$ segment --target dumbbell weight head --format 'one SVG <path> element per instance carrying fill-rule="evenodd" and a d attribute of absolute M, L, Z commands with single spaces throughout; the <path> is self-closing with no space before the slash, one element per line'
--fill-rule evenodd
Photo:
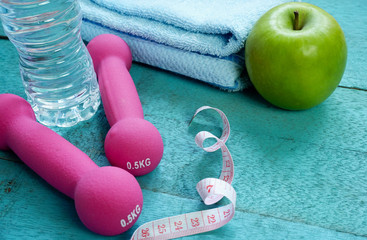
<path fill-rule="evenodd" d="M 163 154 L 163 142 L 160 134 L 154 125 L 145 119 L 133 118 L 127 118 L 122 120 L 121 120 L 112 126 L 107 135 L 105 141 L 105 148 L 106 156 L 111 164 L 111 165 L 119 167 L 124 169 L 136 176 L 144 175 L 154 170 L 159 164 Z"/>
<path fill-rule="evenodd" d="M 142 210 L 143 200 L 142 192 L 138 183 L 133 175 L 119 168 L 111 166 L 105 166 L 84 174 L 76 186 L 74 195 L 75 205 L 79 218 L 87 228 L 99 234 L 110 236 L 117 235 L 129 229 L 137 220 Z"/>

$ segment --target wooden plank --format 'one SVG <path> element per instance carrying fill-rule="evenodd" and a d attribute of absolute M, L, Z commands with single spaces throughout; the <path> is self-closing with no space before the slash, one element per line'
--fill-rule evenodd
<path fill-rule="evenodd" d="M 97 235 L 87 230 L 78 219 L 74 207 L 73 201 L 52 188 L 23 164 L 6 161 L 0 161 L 0 221 L 2 225 L 0 232 L 0 238 L 6 240 L 25 239 L 104 239 L 105 237 Z M 295 222 L 291 222 L 238 210 L 233 220 L 225 226 L 215 231 L 185 238 L 186 239 L 263 239 L 279 240 L 284 239 L 324 239 L 347 240 L 361 240 L 365 238 Z M 197 193 L 189 198 L 184 198 L 169 194 L 164 194 L 144 189 L 143 193 L 145 200 L 141 216 L 133 228 L 120 236 L 110 237 L 108 239 L 128 239 L 139 225 L 158 218 L 181 214 L 188 212 L 206 209 Z"/>

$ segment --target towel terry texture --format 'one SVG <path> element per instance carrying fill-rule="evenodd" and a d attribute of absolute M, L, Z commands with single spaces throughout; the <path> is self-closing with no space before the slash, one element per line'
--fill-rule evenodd
<path fill-rule="evenodd" d="M 254 24 L 264 13 L 273 7 L 288 1 L 284 0 L 269 0 L 265 1 L 255 0 L 161 0 L 80 0 L 83 15 L 82 36 L 84 40 L 89 41 L 99 34 L 110 33 L 117 35 L 124 39 L 130 47 L 135 61 L 143 63 L 184 75 L 210 84 L 226 90 L 235 91 L 241 90 L 250 84 L 246 77 L 244 59 L 244 43 Z"/>

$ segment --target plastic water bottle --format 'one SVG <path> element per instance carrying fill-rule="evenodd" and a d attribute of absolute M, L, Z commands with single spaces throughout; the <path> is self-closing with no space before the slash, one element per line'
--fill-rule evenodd
<path fill-rule="evenodd" d="M 54 126 L 67 127 L 92 117 L 100 104 L 100 98 L 98 85 L 90 56 L 81 38 L 80 32 L 81 22 L 81 10 L 77 0 L 0 0 L 0 13 L 4 31 L 19 53 L 20 71 L 27 97 L 35 112 L 38 121 L 47 126 Z"/>

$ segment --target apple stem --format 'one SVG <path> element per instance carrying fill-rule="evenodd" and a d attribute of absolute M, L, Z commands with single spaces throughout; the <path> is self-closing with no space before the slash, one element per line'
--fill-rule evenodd
<path fill-rule="evenodd" d="M 294 11 L 294 17 L 295 15 L 294 24 L 294 28 L 292 29 L 296 30 L 300 30 L 299 21 L 299 13 L 298 11 Z"/>

